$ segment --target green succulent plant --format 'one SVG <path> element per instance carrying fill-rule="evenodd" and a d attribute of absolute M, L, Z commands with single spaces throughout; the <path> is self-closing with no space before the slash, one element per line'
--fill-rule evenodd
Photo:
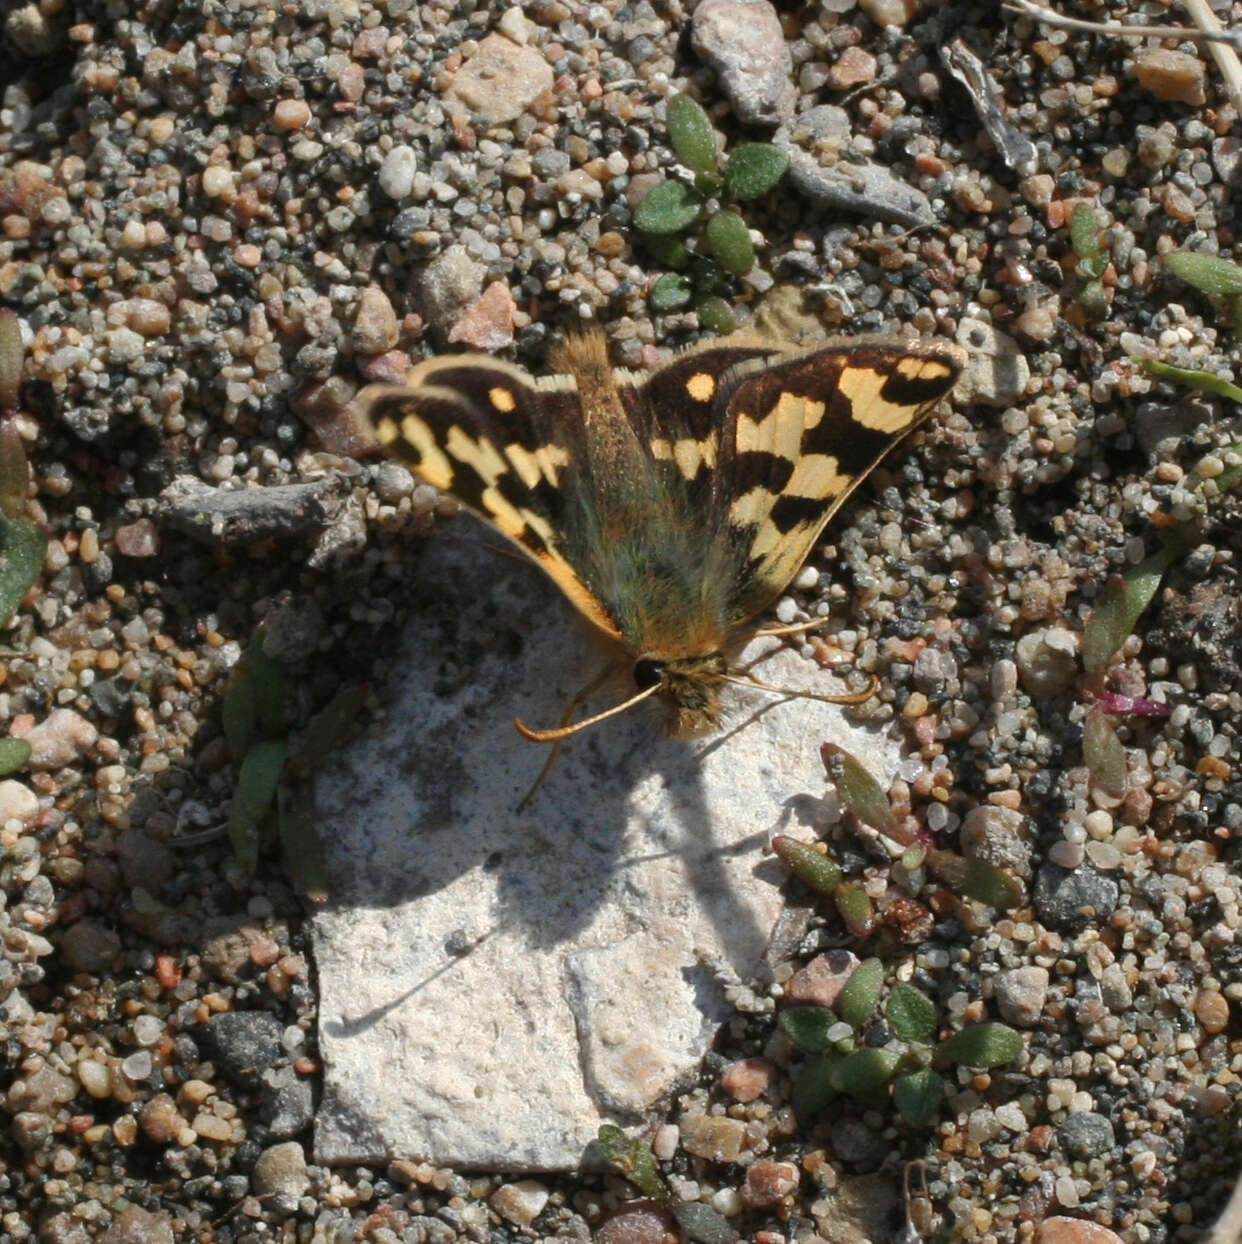
<path fill-rule="evenodd" d="M 42 570 L 47 543 L 46 534 L 40 526 L 24 517 L 29 479 L 29 469 L 15 417 L 18 412 L 21 376 L 24 364 L 24 352 L 17 315 L 4 308 L 0 313 L 0 627 L 6 627 Z"/>
<path fill-rule="evenodd" d="M 693 175 L 692 183 L 669 176 L 655 185 L 636 206 L 634 223 L 655 260 L 671 270 L 654 282 L 648 299 L 656 312 L 694 308 L 703 327 L 723 334 L 735 326 L 734 314 L 721 292 L 727 290 L 728 277 L 746 275 L 754 266 L 755 254 L 748 226 L 736 206 L 767 194 L 783 177 L 789 165 L 788 155 L 769 143 L 743 143 L 722 162 L 716 133 L 704 109 L 687 95 L 675 95 L 667 101 L 667 123 L 670 142 L 679 159 Z M 693 228 L 698 230 L 694 237 L 682 240 Z"/>
<path fill-rule="evenodd" d="M 264 628 L 258 627 L 230 676 L 221 704 L 222 728 L 238 773 L 227 828 L 235 859 L 247 873 L 253 873 L 266 832 L 273 825 L 279 840 L 284 865 L 294 883 L 309 900 L 319 903 L 328 897 L 322 850 L 306 804 L 305 777 L 335 750 L 362 706 L 365 690 L 357 685 L 343 688 L 293 737 L 285 721 L 286 679 L 281 666 L 263 651 Z"/>
<path fill-rule="evenodd" d="M 892 985 L 882 1003 L 886 972 L 880 959 L 872 958 L 857 964 L 833 1006 L 792 1006 L 780 1012 L 779 1025 L 806 1057 L 793 1076 L 792 1101 L 799 1118 L 810 1119 L 838 1096 L 848 1096 L 869 1106 L 883 1109 L 890 1101 L 910 1125 L 928 1127 L 935 1119 L 946 1087 L 939 1068 L 954 1064 L 980 1068 L 997 1067 L 1018 1059 L 1024 1047 L 1021 1035 L 1004 1023 L 986 1022 L 971 1025 L 937 1042 L 939 1026 L 934 1004 L 919 990 L 904 981 Z M 872 1042 L 877 1033 L 883 1040 L 878 1045 Z"/>

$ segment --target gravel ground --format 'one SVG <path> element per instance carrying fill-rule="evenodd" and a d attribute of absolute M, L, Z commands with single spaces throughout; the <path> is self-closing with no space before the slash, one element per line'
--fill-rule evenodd
<path fill-rule="evenodd" d="M 218 836 L 236 781 L 219 714 L 225 682 L 260 620 L 289 677 L 288 724 L 301 724 L 347 680 L 385 685 L 395 621 L 418 602 L 410 552 L 448 506 L 397 466 L 353 461 L 352 392 L 434 349 L 497 349 L 537 370 L 548 339 L 585 319 L 607 324 L 617 362 L 641 367 L 698 332 L 692 312 L 653 318 L 644 296 L 656 271 L 628 226 L 635 201 L 673 162 L 662 117 L 670 93 L 692 93 L 729 141 L 774 137 L 800 153 L 788 183 L 745 215 L 765 244 L 732 300 L 743 318 L 772 284 L 804 284 L 828 330 L 957 336 L 988 362 L 972 396 L 879 474 L 799 577 L 796 605 L 832 604 L 824 640 L 883 677 L 882 704 L 907 741 L 895 803 L 947 844 L 966 836 L 1029 880 L 1030 903 L 1001 917 L 885 864 L 840 819 L 832 845 L 882 907 L 898 896 L 916 905 L 925 939 L 880 945 L 956 1024 L 1002 1017 L 1023 1031 L 1026 1052 L 1014 1067 L 958 1075 L 936 1126 L 919 1130 L 845 1104 L 799 1122 L 788 1103 L 792 1054 L 771 1013 L 792 978 L 729 1024 L 697 1087 L 672 1104 L 653 1145 L 677 1197 L 710 1205 L 756 1242 L 897 1238 L 902 1165 L 927 1159 L 910 1238 L 1091 1243 L 1203 1240 L 1238 1168 L 1240 718 L 1238 501 L 1214 484 L 1238 462 L 1236 404 L 1152 381 L 1132 355 L 1230 376 L 1240 360 L 1229 308 L 1172 277 L 1161 257 L 1180 247 L 1230 256 L 1236 244 L 1237 115 L 1208 51 L 1053 31 L 987 4 L 846 0 L 774 12 L 764 0 L 703 0 L 693 28 L 684 6 L 535 0 L 522 10 L 404 1 L 37 3 L 6 7 L 0 82 L 0 304 L 19 314 L 29 348 L 18 428 L 33 465 L 27 515 L 50 533 L 44 573 L 7 630 L 0 658 L 0 719 L 33 747 L 29 763 L 0 783 L 0 1023 L 8 1114 L 0 1173 L 0 1237 L 20 1241 L 485 1240 L 553 1236 L 659 1241 L 668 1225 L 655 1210 L 600 1222 L 632 1193 L 618 1177 L 511 1182 L 402 1162 L 378 1170 L 317 1168 L 309 1157 L 317 1065 L 313 968 L 304 951 L 302 906 L 273 854 L 249 879 Z M 1195 533 L 1102 684 L 1088 685 L 1079 658 L 1084 622 L 1108 577 L 1156 550 L 1168 521 Z M 1083 758 L 1089 696 L 1100 691 L 1128 768 L 1124 791 L 1108 794 Z M 1078 202 L 1093 207 L 1108 265 L 1093 295 L 1068 240 Z M 797 947 L 799 972 L 850 940 L 830 910 L 817 909 Z M 1180 20 L 1178 10 L 1110 1 L 1076 6 L 1092 19 Z M 1238 24 L 1242 5 L 1216 2 L 1219 18 Z"/>

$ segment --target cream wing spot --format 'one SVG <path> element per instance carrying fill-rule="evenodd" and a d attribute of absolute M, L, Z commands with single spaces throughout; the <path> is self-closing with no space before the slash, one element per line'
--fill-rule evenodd
<path fill-rule="evenodd" d="M 451 457 L 471 468 L 490 486 L 494 486 L 498 478 L 509 470 L 504 459 L 492 443 L 485 439 L 473 440 L 459 426 L 453 426 L 445 440 L 445 449 Z"/>
<path fill-rule="evenodd" d="M 695 402 L 707 402 L 713 397 L 716 389 L 716 382 L 714 377 L 707 373 L 701 372 L 690 377 L 686 384 L 686 391 Z"/>
<path fill-rule="evenodd" d="M 825 500 L 837 496 L 848 488 L 853 481 L 851 477 L 840 473 L 838 459 L 829 455 L 806 455 L 798 460 L 788 483 L 783 491 L 787 495 L 820 500 Z"/>
<path fill-rule="evenodd" d="M 734 499 L 729 510 L 729 522 L 731 526 L 744 527 L 755 525 L 771 508 L 773 497 L 769 490 L 761 486 L 756 486 Z"/>
<path fill-rule="evenodd" d="M 685 438 L 678 441 L 673 447 L 672 456 L 682 476 L 687 480 L 693 480 L 697 475 L 702 465 L 714 468 L 716 457 L 714 443 L 709 440 L 700 442 L 691 438 Z"/>
<path fill-rule="evenodd" d="M 871 368 L 846 368 L 841 375 L 840 389 L 851 405 L 851 418 L 863 427 L 889 435 L 896 435 L 906 430 L 917 413 L 914 408 L 887 400 L 880 395 L 890 376 Z M 895 370 L 906 381 L 921 381 L 950 376 L 949 369 L 939 360 L 911 356 L 900 360 Z"/>
<path fill-rule="evenodd" d="M 450 490 L 453 478 L 452 465 L 436 439 L 429 425 L 412 413 L 402 417 L 399 426 L 400 438 L 404 440 L 417 458 L 417 469 L 424 480 L 443 490 Z"/>
<path fill-rule="evenodd" d="M 493 408 L 502 413 L 511 413 L 516 407 L 516 400 L 511 390 L 500 386 L 495 386 L 488 391 L 488 398 Z"/>

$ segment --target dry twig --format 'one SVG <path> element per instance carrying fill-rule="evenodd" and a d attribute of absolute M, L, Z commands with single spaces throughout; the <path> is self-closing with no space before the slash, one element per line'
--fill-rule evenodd
<path fill-rule="evenodd" d="M 1187 8 L 1200 7 L 1207 13 L 1213 25 L 1199 24 L 1200 20 L 1192 11 L 1192 17 L 1197 23 L 1196 27 L 1145 26 L 1111 22 L 1099 23 L 1064 16 L 1051 9 L 1028 0 L 1006 0 L 1004 8 L 1057 28 L 1112 37 L 1137 37 L 1184 40 L 1219 45 L 1242 50 L 1242 33 L 1222 29 L 1207 7 L 1206 0 L 1182 0 Z"/>

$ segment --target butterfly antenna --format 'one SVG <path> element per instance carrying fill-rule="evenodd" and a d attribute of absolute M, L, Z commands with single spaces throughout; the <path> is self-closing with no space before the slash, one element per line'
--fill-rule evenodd
<path fill-rule="evenodd" d="M 528 740 L 541 743 L 558 742 L 601 721 L 624 712 L 662 689 L 664 684 L 657 682 L 618 704 L 572 724 L 551 729 L 541 730 L 532 729 L 523 723 L 520 718 L 516 718 L 514 723 L 518 731 Z"/>
<path fill-rule="evenodd" d="M 724 675 L 724 680 L 738 685 L 747 686 L 772 693 L 795 698 L 805 698 L 838 705 L 857 705 L 862 704 L 873 698 L 879 689 L 880 681 L 875 675 L 871 675 L 871 684 L 865 691 L 838 695 L 826 695 L 778 687 L 748 676 Z"/>

